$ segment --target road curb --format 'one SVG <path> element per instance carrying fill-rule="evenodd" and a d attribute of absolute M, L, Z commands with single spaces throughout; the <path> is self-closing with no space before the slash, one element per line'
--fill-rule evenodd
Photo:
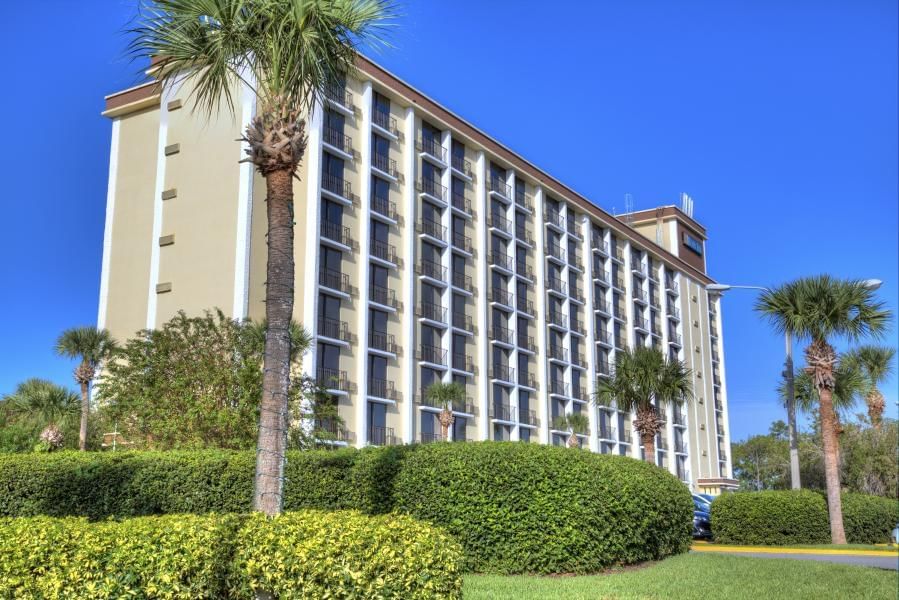
<path fill-rule="evenodd" d="M 878 557 L 899 557 L 897 551 L 885 550 L 881 551 L 867 550 L 812 549 L 782 548 L 766 546 L 735 546 L 708 544 L 693 544 L 690 551 L 716 553 L 743 553 L 776 554 L 823 555 L 863 556 Z"/>

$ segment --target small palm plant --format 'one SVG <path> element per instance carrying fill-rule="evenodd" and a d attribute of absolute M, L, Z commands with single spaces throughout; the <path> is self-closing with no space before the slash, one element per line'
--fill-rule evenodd
<path fill-rule="evenodd" d="M 435 405 L 441 408 L 438 418 L 441 428 L 441 439 L 446 440 L 448 439 L 449 428 L 454 424 L 455 418 L 452 411 L 454 405 L 458 405 L 464 402 L 465 398 L 465 389 L 461 384 L 454 382 L 447 383 L 441 382 L 436 382 L 427 387 L 425 394 L 426 398 Z"/>
<path fill-rule="evenodd" d="M 294 202 L 293 181 L 306 150 L 306 118 L 327 92 L 341 86 L 346 74 L 354 72 L 358 47 L 384 45 L 383 33 L 396 13 L 390 0 L 144 0 L 132 35 L 131 52 L 137 57 L 157 58 L 159 82 L 166 91 L 187 82 L 193 85 L 191 99 L 205 115 L 215 115 L 222 104 L 235 115 L 235 95 L 243 82 L 256 96 L 256 110 L 242 140 L 248 145 L 247 159 L 266 180 L 267 241 L 266 300 L 267 328 L 253 508 L 272 516 L 282 511 L 290 379 L 290 322 L 294 306 Z"/>
<path fill-rule="evenodd" d="M 838 460 L 837 418 L 834 406 L 835 374 L 838 358 L 830 340 L 836 337 L 842 337 L 850 341 L 856 341 L 868 335 L 878 337 L 885 331 L 891 315 L 882 302 L 875 300 L 873 289 L 863 281 L 834 279 L 826 274 L 797 280 L 763 293 L 757 301 L 756 310 L 766 317 L 779 332 L 810 342 L 805 351 L 807 370 L 817 391 L 822 435 L 829 516 L 832 542 L 836 544 L 846 544 L 846 539 L 842 517 Z"/>
<path fill-rule="evenodd" d="M 680 405 L 693 399 L 691 373 L 681 361 L 667 358 L 660 350 L 643 346 L 633 349 L 626 348 L 616 352 L 616 361 L 610 379 L 598 379 L 595 403 L 608 406 L 615 402 L 619 410 L 636 413 L 634 428 L 640 436 L 644 451 L 644 459 L 655 465 L 655 437 L 665 427 L 658 411 L 668 404 Z"/>
<path fill-rule="evenodd" d="M 79 412 L 79 396 L 73 392 L 46 380 L 33 378 L 18 384 L 14 392 L 3 398 L 4 411 L 17 422 L 26 423 L 42 430 L 40 436 L 41 444 L 48 450 L 57 449 L 65 443 L 61 429 L 75 423 Z"/>
<path fill-rule="evenodd" d="M 112 357 L 117 350 L 117 344 L 107 330 L 93 327 L 79 327 L 69 329 L 63 332 L 56 341 L 55 351 L 61 356 L 78 359 L 80 362 L 73 372 L 75 380 L 79 384 L 81 393 L 81 417 L 79 435 L 79 450 L 86 451 L 88 429 L 88 418 L 90 410 L 89 393 L 90 386 L 100 365 Z"/>
<path fill-rule="evenodd" d="M 864 379 L 864 393 L 870 420 L 875 429 L 880 429 L 885 405 L 884 397 L 879 388 L 892 374 L 894 360 L 896 353 L 895 348 L 885 346 L 865 345 L 848 352 L 842 359 L 842 364 L 850 365 L 855 369 L 859 371 Z"/>
<path fill-rule="evenodd" d="M 569 434 L 567 445 L 571 448 L 579 447 L 580 444 L 577 435 L 586 433 L 589 429 L 589 420 L 588 416 L 582 413 L 576 413 L 572 413 L 558 416 L 553 422 L 553 427 L 558 430 L 563 431 L 567 430 Z"/>

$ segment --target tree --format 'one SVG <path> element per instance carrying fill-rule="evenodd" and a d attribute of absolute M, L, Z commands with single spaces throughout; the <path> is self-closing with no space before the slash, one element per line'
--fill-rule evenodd
<path fill-rule="evenodd" d="M 441 427 L 441 435 L 443 440 L 448 440 L 448 433 L 455 420 L 452 411 L 454 405 L 459 405 L 465 401 L 465 389 L 461 384 L 454 382 L 448 383 L 440 382 L 436 382 L 427 387 L 425 394 L 427 399 L 432 402 L 434 406 L 438 406 L 442 409 L 438 417 Z"/>
<path fill-rule="evenodd" d="M 789 483 L 790 467 L 788 457 L 789 451 L 788 438 L 782 435 L 773 426 L 767 435 L 753 436 L 742 442 L 733 443 L 732 448 L 734 475 L 741 483 L 742 488 L 754 491 L 789 489 Z"/>
<path fill-rule="evenodd" d="M 884 346 L 866 345 L 854 349 L 845 355 L 842 362 L 859 371 L 864 379 L 864 392 L 870 420 L 874 428 L 880 428 L 885 404 L 884 398 L 878 387 L 892 375 L 893 363 L 896 353 L 895 348 Z"/>
<path fill-rule="evenodd" d="M 141 6 L 131 48 L 135 55 L 159 58 L 159 81 L 167 89 L 186 81 L 193 84 L 192 97 L 196 106 L 208 116 L 216 113 L 222 101 L 234 115 L 234 90 L 239 80 L 254 90 L 257 110 L 242 139 L 248 146 L 247 159 L 266 180 L 267 225 L 266 316 L 265 360 L 253 502 L 254 509 L 272 515 L 282 512 L 284 455 L 286 445 L 290 381 L 290 325 L 294 302 L 294 208 L 293 179 L 306 150 L 305 115 L 354 68 L 360 44 L 383 45 L 382 33 L 395 13 L 389 0 L 146 0 Z"/>
<path fill-rule="evenodd" d="M 55 348 L 57 354 L 70 358 L 80 359 L 80 363 L 73 372 L 75 380 L 79 384 L 81 393 L 81 412 L 79 436 L 79 449 L 84 452 L 87 447 L 88 425 L 88 419 L 90 411 L 89 390 L 98 368 L 102 363 L 112 357 L 117 349 L 117 344 L 107 330 L 88 326 L 69 329 L 63 332 L 57 340 Z"/>
<path fill-rule="evenodd" d="M 34 447 L 34 434 L 39 430 L 41 439 L 46 442 L 46 450 L 60 448 L 65 440 L 64 430 L 73 428 L 79 412 L 79 399 L 77 394 L 65 388 L 43 379 L 32 378 L 18 384 L 14 392 L 1 400 L 0 410 L 3 414 L 4 430 L 8 427 L 17 429 L 24 434 Z"/>
<path fill-rule="evenodd" d="M 567 444 L 571 448 L 579 447 L 579 442 L 576 434 L 583 434 L 588 431 L 589 425 L 589 418 L 585 415 L 581 413 L 572 413 L 556 417 L 553 422 L 553 427 L 559 430 L 566 430 L 570 433 Z"/>
<path fill-rule="evenodd" d="M 810 342 L 805 351 L 806 369 L 812 377 L 817 392 L 824 449 L 824 459 L 832 543 L 845 545 L 846 541 L 842 518 L 838 458 L 838 442 L 836 434 L 836 415 L 833 402 L 833 394 L 835 383 L 834 371 L 837 363 L 837 355 L 830 342 L 833 337 L 843 337 L 853 342 L 867 335 L 881 336 L 891 316 L 881 302 L 875 300 L 873 291 L 862 281 L 836 279 L 826 275 L 797 280 L 763 293 L 757 301 L 756 310 L 765 316 L 779 332 Z"/>
<path fill-rule="evenodd" d="M 230 319 L 220 311 L 207 312 L 201 317 L 188 317 L 182 312 L 157 329 L 141 331 L 137 337 L 127 341 L 115 360 L 109 362 L 98 386 L 98 398 L 107 420 L 116 422 L 125 439 L 134 445 L 161 448 L 194 448 L 207 447 L 241 449 L 252 447 L 256 439 L 263 381 L 264 325 Z M 312 392 L 302 377 L 292 377 L 289 408 L 296 429 L 307 409 L 302 406 Z M 294 323 L 292 327 L 292 368 L 297 371 L 304 350 L 309 346 L 309 336 Z"/>
<path fill-rule="evenodd" d="M 614 401 L 620 411 L 636 412 L 634 427 L 639 434 L 644 448 L 644 459 L 655 465 L 655 437 L 663 428 L 663 421 L 657 412 L 669 404 L 680 405 L 691 400 L 693 396 L 690 371 L 679 360 L 667 358 L 660 350 L 643 346 L 632 349 L 625 349 L 617 351 L 615 365 L 610 379 L 600 378 L 597 383 L 597 394 L 594 401 L 607 406 Z"/>

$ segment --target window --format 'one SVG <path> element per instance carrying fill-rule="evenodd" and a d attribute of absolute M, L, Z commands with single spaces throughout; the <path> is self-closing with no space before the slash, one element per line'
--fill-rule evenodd
<path fill-rule="evenodd" d="M 320 320 L 328 320 L 339 321 L 340 317 L 341 300 L 339 298 L 325 294 L 320 294 L 319 297 L 318 311 Z"/>
<path fill-rule="evenodd" d="M 519 430 L 519 435 L 520 441 L 525 442 L 531 442 L 531 430 L 525 427 L 521 427 Z"/>
<path fill-rule="evenodd" d="M 370 309 L 370 330 L 373 332 L 386 334 L 387 328 L 388 315 L 386 312 L 374 309 Z"/>
<path fill-rule="evenodd" d="M 466 436 L 467 419 L 464 417 L 456 416 L 452 427 L 453 429 L 453 441 L 466 441 L 467 437 Z"/>
<path fill-rule="evenodd" d="M 323 198 L 321 203 L 322 219 L 325 222 L 339 226 L 342 225 L 343 206 L 330 200 Z"/>
<path fill-rule="evenodd" d="M 369 378 L 373 380 L 377 380 L 385 383 L 387 379 L 387 359 L 381 356 L 371 355 L 369 358 Z"/>
<path fill-rule="evenodd" d="M 370 270 L 370 276 L 371 284 L 380 288 L 385 289 L 388 287 L 388 270 L 384 267 L 375 265 L 371 265 Z"/>
<path fill-rule="evenodd" d="M 701 256 L 703 253 L 703 246 L 702 241 L 687 232 L 683 232 L 683 239 L 684 245 L 697 254 Z"/>
<path fill-rule="evenodd" d="M 385 96 L 377 92 L 374 92 L 373 97 L 373 103 L 372 107 L 375 115 L 376 122 L 381 123 L 385 123 L 389 122 L 390 110 L 390 100 Z"/>
<path fill-rule="evenodd" d="M 336 132 L 342 136 L 344 132 L 345 118 L 343 114 L 327 109 L 324 113 L 324 125 L 325 129 L 329 129 Z"/>
<path fill-rule="evenodd" d="M 319 369 L 326 369 L 335 371 L 339 369 L 340 347 L 320 342 L 318 350 Z"/>
<path fill-rule="evenodd" d="M 389 159 L 389 150 L 390 142 L 386 139 L 376 134 L 372 134 L 371 142 L 372 160 L 373 164 L 379 167 L 386 167 Z"/>
<path fill-rule="evenodd" d="M 380 221 L 371 220 L 370 229 L 372 242 L 384 245 L 388 244 L 389 240 L 389 230 L 388 225 Z"/>
<path fill-rule="evenodd" d="M 325 246 L 320 246 L 320 257 L 321 267 L 324 269 L 336 272 L 341 272 L 342 262 L 342 252 L 338 250 Z"/>

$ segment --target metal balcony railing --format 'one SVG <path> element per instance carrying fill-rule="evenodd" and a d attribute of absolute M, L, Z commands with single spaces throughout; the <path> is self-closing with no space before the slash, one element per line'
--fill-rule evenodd
<path fill-rule="evenodd" d="M 441 305 L 429 302 L 422 301 L 418 305 L 416 312 L 418 317 L 442 323 L 446 323 L 447 309 Z"/>
<path fill-rule="evenodd" d="M 372 211 L 382 215 L 392 220 L 397 221 L 397 216 L 396 203 L 380 197 L 374 196 L 371 201 L 372 203 Z"/>
<path fill-rule="evenodd" d="M 379 154 L 372 154 L 372 167 L 394 178 L 398 178 L 399 174 L 396 161 L 386 156 Z"/>
<path fill-rule="evenodd" d="M 399 303 L 396 298 L 395 291 L 391 289 L 372 283 L 369 288 L 370 296 L 370 300 L 376 303 L 396 309 L 399 309 Z"/>
<path fill-rule="evenodd" d="M 534 304 L 532 300 L 528 298 L 523 296 L 519 296 L 516 301 L 516 308 L 520 311 L 530 315 L 535 315 L 535 308 Z"/>
<path fill-rule="evenodd" d="M 420 259 L 416 268 L 418 274 L 424 276 L 441 281 L 445 281 L 447 278 L 447 268 L 439 263 L 425 259 Z"/>
<path fill-rule="evenodd" d="M 377 331 L 369 331 L 369 346 L 374 349 L 394 354 L 398 354 L 398 347 L 395 341 L 395 335 Z"/>
<path fill-rule="evenodd" d="M 373 377 L 370 377 L 368 384 L 368 395 L 373 397 L 396 401 L 398 398 L 398 394 L 395 389 L 395 385 L 394 381 L 390 380 Z"/>
<path fill-rule="evenodd" d="M 519 423 L 520 423 L 532 426 L 538 426 L 539 422 L 536 411 L 534 410 L 519 408 Z"/>
<path fill-rule="evenodd" d="M 564 262 L 566 254 L 565 250 L 559 244 L 551 243 L 546 243 L 546 254 L 559 260 Z"/>
<path fill-rule="evenodd" d="M 323 127 L 322 134 L 323 142 L 339 150 L 348 154 L 353 154 L 352 142 L 351 138 L 335 128 L 326 125 Z"/>
<path fill-rule="evenodd" d="M 452 323 L 455 328 L 470 332 L 474 330 L 472 318 L 467 314 L 460 312 L 454 312 L 452 316 Z"/>
<path fill-rule="evenodd" d="M 512 421 L 512 410 L 510 405 L 496 402 L 490 405 L 490 418 L 506 421 Z"/>
<path fill-rule="evenodd" d="M 471 356 L 464 353 L 453 353 L 452 358 L 452 368 L 458 370 L 468 372 L 474 372 L 474 364 Z"/>
<path fill-rule="evenodd" d="M 426 179 L 422 179 L 417 182 L 417 190 L 421 193 L 426 194 L 436 199 L 445 203 L 447 202 L 447 188 L 438 182 L 433 180 Z"/>
<path fill-rule="evenodd" d="M 492 339 L 507 344 L 513 344 L 513 333 L 510 328 L 494 323 L 491 329 L 492 333 Z"/>
<path fill-rule="evenodd" d="M 457 155 L 453 154 L 451 160 L 452 168 L 462 173 L 468 177 L 472 177 L 473 172 L 472 171 L 471 162 L 462 156 Z"/>
<path fill-rule="evenodd" d="M 550 393 L 553 394 L 567 396 L 569 395 L 569 387 L 568 383 L 561 380 L 551 379 L 550 382 Z"/>
<path fill-rule="evenodd" d="M 317 370 L 317 381 L 319 385 L 326 389 L 350 392 L 350 384 L 346 371 L 325 367 L 319 367 Z"/>
<path fill-rule="evenodd" d="M 417 224 L 417 231 L 421 234 L 427 235 L 440 241 L 445 242 L 447 241 L 447 228 L 439 222 L 426 217 L 422 217 Z"/>
<path fill-rule="evenodd" d="M 453 192 L 451 196 L 452 206 L 458 210 L 470 216 L 472 213 L 471 201 L 462 193 Z"/>
<path fill-rule="evenodd" d="M 533 280 L 534 278 L 534 273 L 533 269 L 521 260 L 516 261 L 516 267 L 515 271 L 517 275 L 525 278 Z"/>
<path fill-rule="evenodd" d="M 322 316 L 318 318 L 318 335 L 336 340 L 347 342 L 351 342 L 351 335 L 349 331 L 347 322 Z"/>
<path fill-rule="evenodd" d="M 465 252 L 470 254 L 473 248 L 471 238 L 459 232 L 453 232 L 452 237 L 452 245 L 457 248 Z"/>
<path fill-rule="evenodd" d="M 679 290 L 679 286 L 677 282 L 672 280 L 666 280 L 665 287 L 666 291 L 676 294 Z"/>
<path fill-rule="evenodd" d="M 327 220 L 322 220 L 320 227 L 320 232 L 322 237 L 336 242 L 348 247 L 356 249 L 356 245 L 350 234 L 350 228 Z"/>
<path fill-rule="evenodd" d="M 610 440 L 617 440 L 617 431 L 615 427 L 601 423 L 599 436 L 603 439 Z"/>
<path fill-rule="evenodd" d="M 533 210 L 533 204 L 530 197 L 520 188 L 516 190 L 515 197 L 515 203 L 519 206 L 525 209 L 530 212 L 534 211 Z"/>
<path fill-rule="evenodd" d="M 398 136 L 399 133 L 397 125 L 397 120 L 393 117 L 392 117 L 388 111 L 373 109 L 372 114 L 372 119 L 374 124 L 383 129 L 396 136 Z"/>
<path fill-rule="evenodd" d="M 559 228 L 565 230 L 566 221 L 561 214 L 551 209 L 547 208 L 545 211 L 544 218 L 545 222 L 554 225 Z"/>
<path fill-rule="evenodd" d="M 459 271 L 454 270 L 452 273 L 452 286 L 471 292 L 473 292 L 473 285 L 471 276 Z"/>
<path fill-rule="evenodd" d="M 418 360 L 421 361 L 443 366 L 446 366 L 447 358 L 447 351 L 439 347 L 426 345 L 421 345 L 418 352 Z"/>
<path fill-rule="evenodd" d="M 332 84 L 334 85 L 326 85 L 324 89 L 324 94 L 326 98 L 343 107 L 350 110 L 353 110 L 352 94 L 342 85 Z"/>
<path fill-rule="evenodd" d="M 569 358 L 569 352 L 567 348 L 560 346 L 549 345 L 548 350 L 548 356 L 552 359 L 559 360 L 567 362 Z"/>
<path fill-rule="evenodd" d="M 513 228 L 512 223 L 508 218 L 495 212 L 491 212 L 488 219 L 488 226 L 499 230 L 509 235 L 512 235 Z"/>
<path fill-rule="evenodd" d="M 349 276 L 339 271 L 325 267 L 321 267 L 319 275 L 319 285 L 348 294 L 352 294 L 353 290 L 349 282 Z"/>
<path fill-rule="evenodd" d="M 562 279 L 551 276 L 546 277 L 546 285 L 547 289 L 563 294 L 565 294 L 565 285 Z"/>
<path fill-rule="evenodd" d="M 532 233 L 528 228 L 523 225 L 516 225 L 515 232 L 516 237 L 530 245 L 533 245 L 534 241 Z"/>
<path fill-rule="evenodd" d="M 510 186 L 503 180 L 493 174 L 491 174 L 488 179 L 488 192 L 495 192 L 507 199 L 511 199 L 511 195 Z"/>
<path fill-rule="evenodd" d="M 397 440 L 393 428 L 376 426 L 370 428 L 368 434 L 368 440 L 370 444 L 378 446 L 397 445 Z"/>
<path fill-rule="evenodd" d="M 447 156 L 446 149 L 441 145 L 440 141 L 426 135 L 420 135 L 417 142 L 417 147 L 418 151 L 428 154 L 442 162 L 446 163 Z"/>
<path fill-rule="evenodd" d="M 354 200 L 350 183 L 342 178 L 328 173 L 323 173 L 321 183 L 322 189 L 334 194 L 351 202 Z"/>
<path fill-rule="evenodd" d="M 610 363 L 606 360 L 597 360 L 597 373 L 604 375 L 611 375 L 611 370 Z"/>
<path fill-rule="evenodd" d="M 502 268 L 510 272 L 514 272 L 515 268 L 514 262 L 511 256 L 499 250 L 493 250 L 491 253 L 491 264 Z"/>
<path fill-rule="evenodd" d="M 674 333 L 669 335 L 669 343 L 678 346 L 682 346 L 682 339 L 680 334 L 679 334 Z"/>
<path fill-rule="evenodd" d="M 348 430 L 342 425 L 330 419 L 324 418 L 318 418 L 314 420 L 314 435 L 319 441 L 326 442 L 334 441 L 341 442 L 352 442 L 354 438 L 353 433 Z"/>
<path fill-rule="evenodd" d="M 510 307 L 514 306 L 513 294 L 509 291 L 498 288 L 491 288 L 491 292 L 490 296 L 491 302 L 499 303 Z"/>
<path fill-rule="evenodd" d="M 525 334 L 519 333 L 517 336 L 517 340 L 519 348 L 523 348 L 533 352 L 536 351 L 536 347 L 533 335 L 532 337 Z"/>
<path fill-rule="evenodd" d="M 595 332 L 595 341 L 611 346 L 612 344 L 612 337 L 609 331 L 600 330 Z"/>
<path fill-rule="evenodd" d="M 453 412 L 472 414 L 477 414 L 471 397 L 467 397 L 465 401 L 455 401 L 451 403 L 450 407 Z M 416 396 L 415 400 L 418 405 L 442 409 L 442 405 L 428 397 L 427 390 L 422 390 L 420 394 Z"/>
<path fill-rule="evenodd" d="M 492 378 L 509 383 L 514 382 L 515 376 L 515 369 L 511 368 L 506 365 L 496 364 L 491 365 L 490 373 Z"/>
<path fill-rule="evenodd" d="M 370 252 L 372 256 L 390 263 L 397 264 L 397 259 L 396 250 L 395 246 L 380 240 L 373 239 L 371 242 Z"/>

